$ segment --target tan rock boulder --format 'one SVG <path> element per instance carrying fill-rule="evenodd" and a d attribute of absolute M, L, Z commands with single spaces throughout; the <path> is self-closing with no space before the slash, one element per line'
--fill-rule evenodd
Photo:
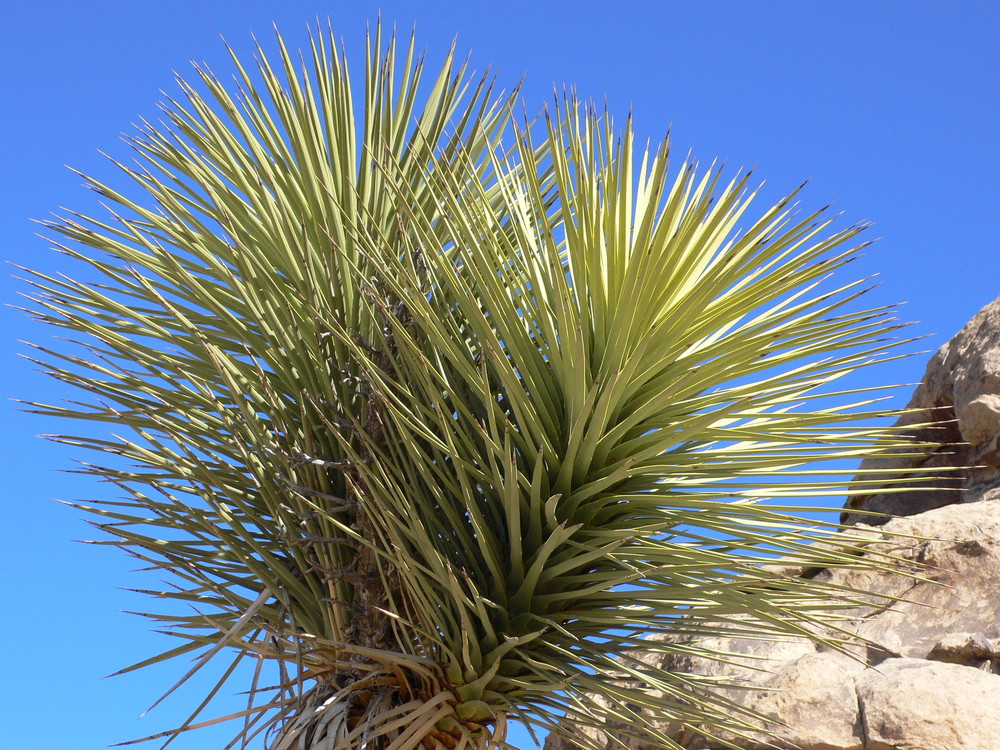
<path fill-rule="evenodd" d="M 822 571 L 816 578 L 901 599 L 889 605 L 861 613 L 853 629 L 874 644 L 868 656 L 874 663 L 887 656 L 926 658 L 942 638 L 955 634 L 978 634 L 988 639 L 1000 635 L 1000 499 L 968 504 L 950 505 L 914 516 L 894 519 L 883 527 L 886 532 L 903 536 L 870 545 L 870 554 L 891 553 L 915 563 L 908 572 L 919 574 L 918 580 L 908 576 L 902 568 L 898 573 L 840 569 Z"/>
<path fill-rule="evenodd" d="M 859 715 L 851 675 L 864 669 L 864 665 L 842 654 L 817 651 L 816 645 L 807 639 L 755 640 L 733 637 L 696 638 L 697 646 L 725 654 L 724 661 L 695 656 L 670 655 L 664 659 L 663 665 L 672 671 L 709 675 L 724 680 L 725 687 L 716 689 L 721 695 L 760 714 L 780 717 L 780 723 L 773 722 L 744 738 L 725 733 L 722 738 L 749 748 L 799 747 L 803 738 L 808 737 L 814 750 L 860 750 L 861 746 L 856 730 L 859 725 Z M 669 732 L 670 736 L 693 750 L 725 747 L 693 733 Z M 786 744 L 771 744 L 776 738 Z"/>
<path fill-rule="evenodd" d="M 917 659 L 891 659 L 857 676 L 856 683 L 867 750 L 996 750 L 1000 745 L 1000 676 L 985 673 L 969 667 Z"/>
<path fill-rule="evenodd" d="M 758 677 L 757 690 L 746 690 L 737 700 L 753 710 L 780 720 L 765 725 L 765 732 L 755 733 L 751 739 L 740 744 L 753 750 L 776 748 L 795 750 L 863 750 L 859 707 L 854 686 L 854 676 L 864 670 L 863 664 L 837 652 L 827 651 L 807 654 L 783 665 L 772 674 Z M 739 742 L 735 736 L 726 736 L 730 741 Z"/>
<path fill-rule="evenodd" d="M 897 599 L 854 610 L 846 626 L 869 641 L 869 646 L 853 651 L 853 656 L 818 648 L 808 640 L 771 641 L 719 636 L 694 638 L 692 645 L 715 650 L 726 657 L 718 661 L 698 656 L 658 656 L 673 671 L 715 676 L 726 683 L 719 691 L 727 698 L 772 719 L 759 733 L 742 738 L 731 735 L 723 737 L 748 750 L 943 750 L 1000 748 L 1000 574 L 1000 499 L 946 506 L 913 516 L 894 519 L 882 527 L 855 527 L 850 533 L 870 539 L 865 555 L 893 554 L 903 561 L 895 570 L 837 569 L 807 572 L 810 576 L 850 588 L 873 592 Z M 715 750 L 724 746 L 692 733 L 678 734 L 662 728 L 689 750 Z M 546 750 L 569 750 L 570 745 L 551 739 Z M 621 747 L 608 737 L 606 748 Z M 630 742 L 634 750 L 654 750 Z"/>

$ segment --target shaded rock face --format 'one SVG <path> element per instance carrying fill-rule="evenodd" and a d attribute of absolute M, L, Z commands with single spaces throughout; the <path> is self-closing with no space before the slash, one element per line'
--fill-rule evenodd
<path fill-rule="evenodd" d="M 748 750 L 1000 750 L 1000 384 L 1000 302 L 991 303 L 933 357 L 909 407 L 918 411 L 906 417 L 915 441 L 942 439 L 919 424 L 946 416 L 952 419 L 943 438 L 955 444 L 949 450 L 904 452 L 864 464 L 859 476 L 870 480 L 891 465 L 912 469 L 915 475 L 922 469 L 966 465 L 974 468 L 948 471 L 931 492 L 880 494 L 874 483 L 872 493 L 850 499 L 843 518 L 854 527 L 847 533 L 869 539 L 864 555 L 893 554 L 899 561 L 892 570 L 868 571 L 858 569 L 784 570 L 786 574 L 806 575 L 837 585 L 891 597 L 871 606 L 848 611 L 845 628 L 862 636 L 867 645 L 852 646 L 843 654 L 805 639 L 773 642 L 721 636 L 697 639 L 699 644 L 729 654 L 725 662 L 690 656 L 660 656 L 669 670 L 725 678 L 724 696 L 774 720 L 754 735 L 721 737 Z M 714 750 L 725 746 L 693 733 L 662 728 L 682 746 L 691 750 Z M 552 737 L 545 750 L 569 750 L 571 745 Z M 631 740 L 625 744 L 634 750 L 657 750 Z M 608 749 L 623 746 L 612 737 L 604 737 Z"/>
<path fill-rule="evenodd" d="M 953 503 L 972 502 L 990 497 L 1000 497 L 1000 449 L 997 444 L 1000 433 L 1000 298 L 986 306 L 954 337 L 937 351 L 929 362 L 922 382 L 916 389 L 907 408 L 915 411 L 899 419 L 900 424 L 914 426 L 910 433 L 915 441 L 945 443 L 951 447 L 929 451 L 913 450 L 863 462 L 859 473 L 873 489 L 870 494 L 856 495 L 848 500 L 841 520 L 845 523 L 881 524 L 893 516 L 911 515 Z M 933 476 L 920 484 L 939 488 L 934 492 L 919 491 L 896 493 L 880 493 L 877 486 L 888 477 L 878 472 L 889 468 L 909 470 L 913 478 Z M 944 421 L 944 427 L 932 428 L 919 426 L 936 421 Z M 850 511 L 862 510 L 883 515 L 866 515 Z M 951 471 L 955 466 L 975 467 Z"/>

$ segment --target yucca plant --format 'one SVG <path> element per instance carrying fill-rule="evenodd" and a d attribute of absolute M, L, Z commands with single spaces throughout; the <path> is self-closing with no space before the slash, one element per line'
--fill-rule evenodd
<path fill-rule="evenodd" d="M 820 213 L 795 217 L 791 196 L 752 217 L 750 178 L 686 164 L 668 170 L 668 144 L 637 152 L 629 123 L 617 131 L 609 117 L 567 96 L 536 121 L 515 122 L 517 94 L 496 95 L 489 78 L 473 79 L 451 53 L 427 92 L 412 41 L 399 63 L 394 40 L 370 39 L 361 106 L 332 33 L 319 33 L 301 64 L 282 45 L 275 67 L 261 51 L 254 71 L 240 65 L 233 88 L 199 68 L 200 83 L 131 141 L 138 156 L 121 189 L 90 180 L 109 208 L 104 219 L 71 214 L 50 223 L 64 252 L 97 272 L 97 283 L 33 273 L 35 312 L 84 347 L 38 348 L 47 371 L 84 393 L 82 401 L 32 407 L 43 413 L 113 425 L 115 434 L 55 437 L 106 457 L 86 470 L 119 486 L 121 499 L 86 505 L 105 537 L 169 579 L 158 619 L 180 644 L 145 663 L 196 655 L 191 674 L 214 657 L 233 656 L 224 676 L 187 723 L 162 738 L 205 723 L 197 716 L 243 658 L 258 664 L 232 748 L 263 740 L 271 750 L 503 748 L 509 718 L 594 746 L 592 728 L 618 722 L 645 740 L 676 747 L 662 727 L 669 721 L 704 732 L 748 730 L 756 718 L 715 694 L 708 678 L 669 673 L 641 654 L 696 647 L 659 635 L 710 633 L 727 624 L 752 637 L 838 638 L 832 613 L 852 596 L 806 578 L 781 577 L 765 564 L 775 558 L 826 565 L 875 565 L 844 541 L 812 546 L 837 528 L 796 518 L 809 497 L 848 491 L 847 481 L 824 462 L 861 458 L 899 443 L 887 428 L 872 426 L 874 395 L 831 385 L 858 368 L 894 355 L 890 311 L 856 306 L 863 283 L 826 280 L 857 253 L 859 226 L 834 232 Z"/>

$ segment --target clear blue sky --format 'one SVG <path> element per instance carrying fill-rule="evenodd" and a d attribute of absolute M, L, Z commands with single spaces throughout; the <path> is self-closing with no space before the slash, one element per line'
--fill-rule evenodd
<path fill-rule="evenodd" d="M 478 70 L 492 65 L 510 85 L 526 73 L 524 95 L 529 108 L 541 109 L 555 85 L 572 84 L 582 97 L 603 100 L 621 117 L 632 110 L 640 136 L 658 139 L 671 123 L 675 150 L 735 166 L 756 166 L 771 199 L 812 177 L 803 202 L 810 209 L 834 200 L 849 220 L 873 220 L 881 240 L 851 270 L 860 275 L 880 273 L 883 284 L 873 294 L 873 302 L 908 302 L 902 313 L 935 349 L 1000 291 L 1000 138 L 1000 3 L 983 2 L 694 2 L 367 2 L 143 0 L 139 2 L 38 0 L 6 3 L 0 27 L 0 177 L 0 245 L 4 259 L 54 273 L 66 268 L 29 223 L 62 206 L 91 211 L 95 203 L 64 164 L 100 176 L 110 173 L 97 150 L 125 158 L 128 152 L 117 136 L 140 117 L 155 117 L 161 89 L 175 94 L 172 70 L 187 75 L 193 59 L 227 70 L 220 33 L 241 53 L 249 53 L 251 31 L 268 41 L 275 21 L 291 47 L 305 44 L 307 23 L 326 16 L 356 54 L 367 22 L 378 17 L 406 32 L 416 22 L 419 42 L 438 60 L 455 34 Z M 183 671 L 182 665 L 106 680 L 100 677 L 165 646 L 144 620 L 119 612 L 143 607 L 142 598 L 121 588 L 140 584 L 123 553 L 72 543 L 89 533 L 78 513 L 53 500 L 108 497 L 108 490 L 79 475 L 58 473 L 79 456 L 34 437 L 61 427 L 4 406 L 2 435 L 5 466 L 0 561 L 8 593 L 0 628 L 0 703 L 4 708 L 3 746 L 47 750 L 99 748 L 171 727 L 195 697 L 188 692 L 139 721 L 139 713 Z M 4 394 L 44 401 L 71 395 L 15 357 L 19 338 L 42 342 L 49 336 L 13 309 L 2 311 Z M 871 375 L 896 383 L 920 379 L 924 356 Z M 177 748 L 221 748 L 220 733 L 180 739 Z M 4 277 L 2 301 L 12 303 L 23 286 Z"/>

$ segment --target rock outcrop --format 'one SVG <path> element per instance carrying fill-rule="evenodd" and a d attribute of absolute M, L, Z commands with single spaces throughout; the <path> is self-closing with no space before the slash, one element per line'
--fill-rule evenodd
<path fill-rule="evenodd" d="M 903 451 L 863 464 L 858 476 L 870 480 L 887 468 L 911 470 L 914 476 L 932 476 L 933 491 L 882 493 L 873 482 L 871 493 L 850 498 L 841 520 L 856 527 L 850 532 L 872 538 L 864 554 L 892 554 L 899 558 L 898 572 L 835 569 L 800 571 L 804 575 L 888 597 L 881 606 L 860 610 L 848 626 L 869 644 L 848 653 L 827 649 L 807 640 L 774 643 L 716 636 L 707 645 L 730 655 L 724 663 L 693 657 L 665 657 L 665 666 L 673 671 L 725 676 L 725 696 L 774 720 L 754 737 L 726 737 L 745 750 L 1000 750 L 1000 410 L 1000 298 L 986 307 L 933 357 L 902 421 L 918 446 L 924 442 L 950 443 L 946 449 Z M 722 746 L 695 734 L 671 735 L 689 750 L 708 750 Z M 570 745 L 551 737 L 545 750 L 569 750 Z M 926 424 L 950 419 L 934 432 Z M 631 741 L 628 746 L 637 750 L 655 750 Z M 622 746 L 609 738 L 608 748 Z"/>
<path fill-rule="evenodd" d="M 893 516 L 907 516 L 955 503 L 967 503 L 1000 496 L 1000 450 L 997 445 L 1000 432 L 1000 302 L 999 298 L 986 306 L 954 337 L 937 351 L 928 363 L 924 377 L 907 406 L 911 411 L 900 420 L 900 424 L 913 426 L 910 433 L 916 444 L 927 442 L 947 446 L 933 451 L 916 450 L 863 462 L 858 476 L 865 476 L 875 490 L 870 494 L 856 495 L 848 500 L 841 520 L 845 523 L 881 524 Z M 920 485 L 937 487 L 936 491 L 878 493 L 879 470 L 909 470 L 914 478 L 928 478 Z M 853 511 L 864 511 L 881 515 L 866 515 Z M 936 421 L 940 426 L 926 427 Z"/>

